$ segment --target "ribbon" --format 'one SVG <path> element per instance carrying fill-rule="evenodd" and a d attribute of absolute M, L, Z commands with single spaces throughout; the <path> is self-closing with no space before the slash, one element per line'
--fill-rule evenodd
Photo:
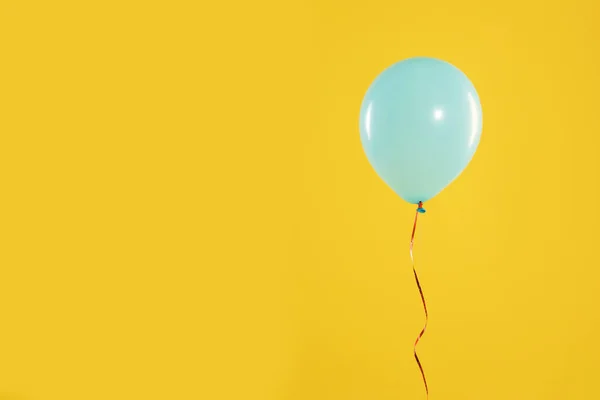
<path fill-rule="evenodd" d="M 425 323 L 423 328 L 419 334 L 415 342 L 413 350 L 414 352 L 414 356 L 420 370 L 424 384 L 426 393 L 426 398 L 429 399 L 429 394 L 427 382 L 425 375 L 424 370 L 417 354 L 416 348 L 420 340 L 424 334 L 426 330 L 428 321 L 428 313 L 425 299 L 418 276 L 416 271 L 413 253 L 414 240 L 418 217 L 419 213 L 425 213 L 426 210 L 423 207 L 423 203 L 419 201 L 418 206 L 416 212 L 413 227 L 410 242 L 410 254 L 412 265 L 413 272 L 420 295 L 424 309 L 425 315 Z"/>

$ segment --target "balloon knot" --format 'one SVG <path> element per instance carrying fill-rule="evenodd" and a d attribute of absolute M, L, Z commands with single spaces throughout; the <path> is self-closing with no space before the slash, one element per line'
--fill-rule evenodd
<path fill-rule="evenodd" d="M 426 211 L 423 207 L 423 203 L 421 200 L 418 204 L 417 212 L 421 213 L 425 213 Z"/>

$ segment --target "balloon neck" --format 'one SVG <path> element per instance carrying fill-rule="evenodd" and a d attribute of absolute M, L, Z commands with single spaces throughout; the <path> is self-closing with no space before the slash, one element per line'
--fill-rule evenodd
<path fill-rule="evenodd" d="M 423 207 L 423 202 L 421 201 L 419 201 L 418 205 L 417 212 L 422 213 L 422 214 L 426 212 L 426 211 Z"/>

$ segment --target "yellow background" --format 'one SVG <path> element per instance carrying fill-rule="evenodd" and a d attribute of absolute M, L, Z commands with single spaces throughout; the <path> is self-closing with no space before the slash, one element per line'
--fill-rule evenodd
<path fill-rule="evenodd" d="M 484 111 L 484 129 L 478 153 L 460 178 L 428 204 L 417 233 L 416 255 L 431 314 L 430 327 L 419 348 L 431 387 L 431 399 L 600 399 L 600 285 L 598 231 L 600 40 L 598 1 L 544 1 L 339 1 L 22 1 L 0 0 L 0 400 L 184 399 L 344 400 L 424 399 L 422 383 L 412 356 L 412 344 L 424 318 L 410 268 L 407 247 L 414 207 L 397 198 L 374 173 L 363 154 L 358 135 L 358 110 L 364 92 L 380 70 L 401 59 L 422 54 L 446 59 L 462 69 L 477 87 Z"/>

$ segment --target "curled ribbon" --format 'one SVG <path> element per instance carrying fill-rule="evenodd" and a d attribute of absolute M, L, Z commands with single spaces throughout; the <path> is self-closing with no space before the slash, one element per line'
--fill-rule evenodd
<path fill-rule="evenodd" d="M 414 350 L 414 356 L 420 370 L 425 387 L 426 395 L 427 400 L 429 395 L 427 382 L 423 368 L 421 363 L 417 354 L 416 348 L 420 340 L 424 334 L 426 330 L 428 321 L 428 313 L 425 299 L 417 273 L 415 268 L 415 264 L 413 254 L 414 240 L 418 217 L 419 213 L 425 213 L 425 209 L 423 207 L 423 203 L 419 201 L 416 212 L 411 236 L 410 245 L 410 254 L 412 265 L 414 275 L 423 305 L 425 313 L 425 323 L 423 328 L 419 334 L 415 342 L 413 352 Z"/>

